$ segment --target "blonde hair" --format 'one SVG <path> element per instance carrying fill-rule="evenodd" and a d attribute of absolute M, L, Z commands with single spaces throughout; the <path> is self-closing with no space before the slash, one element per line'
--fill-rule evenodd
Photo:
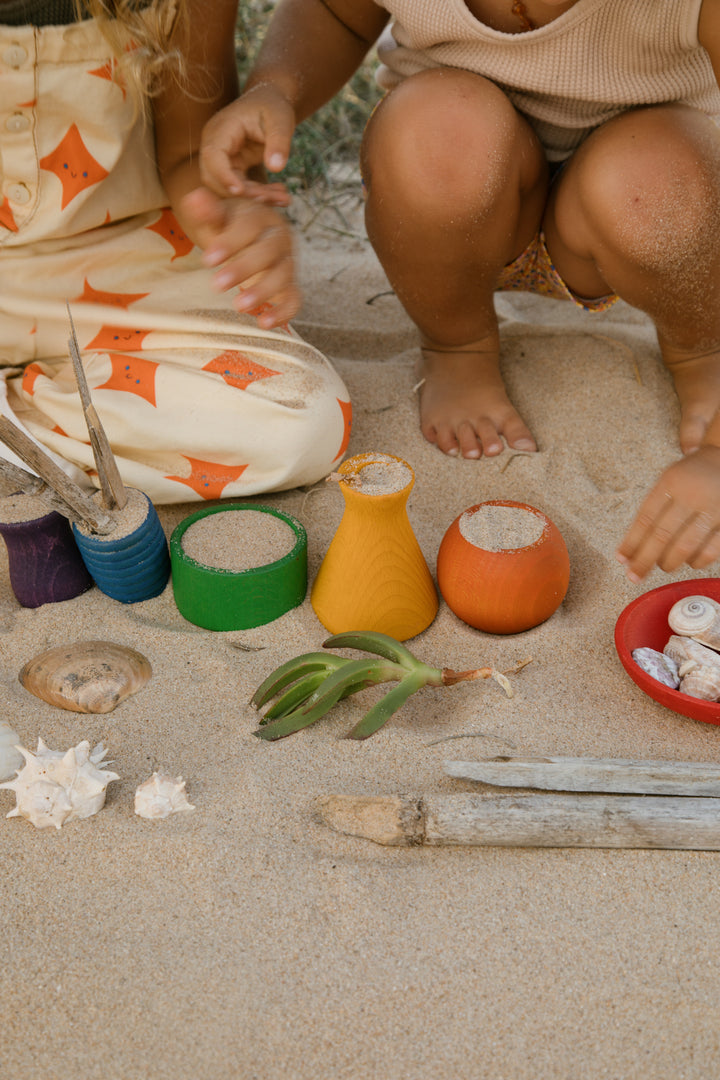
<path fill-rule="evenodd" d="M 114 0 L 74 0 L 77 18 L 87 15 L 98 19 L 101 29 L 117 60 L 119 71 L 130 87 L 142 100 L 156 92 L 169 76 L 182 81 L 184 73 L 182 50 L 182 34 L 187 26 L 187 0 Z"/>

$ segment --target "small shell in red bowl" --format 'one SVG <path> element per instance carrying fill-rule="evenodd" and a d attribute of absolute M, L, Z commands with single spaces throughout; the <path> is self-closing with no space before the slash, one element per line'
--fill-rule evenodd
<path fill-rule="evenodd" d="M 547 516 L 535 507 L 509 500 L 490 500 L 467 509 L 450 525 L 440 545 L 437 562 L 438 586 L 447 604 L 458 617 L 474 628 L 493 634 L 515 634 L 531 628 L 547 620 L 560 605 L 568 588 L 570 569 L 568 551 L 559 530 Z"/>
<path fill-rule="evenodd" d="M 671 583 L 645 593 L 635 599 L 624 609 L 617 621 L 615 629 L 615 645 L 621 663 L 632 680 L 652 699 L 679 714 L 702 722 L 720 724 L 720 703 L 698 699 L 666 686 L 644 671 L 633 659 L 632 654 L 635 649 L 647 647 L 661 652 L 673 632 L 668 624 L 668 613 L 675 603 L 686 596 L 703 595 L 720 602 L 720 578 L 697 578 Z"/>

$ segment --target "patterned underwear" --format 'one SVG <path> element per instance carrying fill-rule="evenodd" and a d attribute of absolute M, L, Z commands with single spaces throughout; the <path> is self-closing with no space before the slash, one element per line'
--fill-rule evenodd
<path fill-rule="evenodd" d="M 529 245 L 514 261 L 503 268 L 496 289 L 500 291 L 527 291 L 561 300 L 570 300 L 585 311 L 598 312 L 607 310 L 619 299 L 616 294 L 590 299 L 580 297 L 573 293 L 564 282 L 554 266 L 548 253 L 543 232 L 539 231 Z"/>

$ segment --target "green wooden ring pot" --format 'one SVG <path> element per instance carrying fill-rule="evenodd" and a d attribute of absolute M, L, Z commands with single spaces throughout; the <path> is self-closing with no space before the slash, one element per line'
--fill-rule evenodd
<path fill-rule="evenodd" d="M 189 621 L 206 629 L 221 631 L 247 629 L 271 622 L 303 602 L 307 589 L 307 534 L 301 523 L 291 516 L 268 506 L 251 504 L 228 504 L 199 510 L 183 520 L 173 531 L 170 542 L 173 593 L 178 610 Z M 188 528 L 200 519 L 219 512 L 243 512 L 249 510 L 267 513 L 283 520 L 294 532 L 296 541 L 291 551 L 277 561 L 243 570 L 230 570 L 208 566 L 189 556 L 183 548 L 182 539 Z"/>

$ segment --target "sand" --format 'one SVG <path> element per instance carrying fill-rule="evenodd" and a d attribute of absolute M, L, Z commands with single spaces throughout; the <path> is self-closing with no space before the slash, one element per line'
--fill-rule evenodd
<path fill-rule="evenodd" d="M 3 993 L 0 999 L 0 1075 L 25 1080 L 309 1080 L 660 1080 L 706 1080 L 718 1070 L 720 922 L 717 888 L 720 854 L 671 851 L 389 848 L 331 832 L 317 817 L 319 795 L 472 791 L 474 785 L 444 776 L 443 760 L 521 753 L 720 762 L 720 728 L 682 718 L 645 697 L 623 672 L 613 647 L 613 625 L 625 605 L 645 590 L 694 573 L 654 574 L 640 586 L 627 583 L 613 550 L 658 471 L 676 457 L 677 404 L 646 318 L 624 305 L 591 318 L 562 303 L 523 296 L 499 298 L 505 371 L 512 394 L 540 442 L 538 455 L 508 452 L 483 462 L 448 459 L 422 440 L 416 421 L 414 334 L 365 241 L 334 220 L 335 232 L 316 227 L 298 238 L 307 303 L 296 327 L 335 360 L 354 399 L 355 421 L 348 455 L 377 449 L 408 461 L 416 474 L 407 512 L 432 572 L 443 533 L 459 513 L 485 499 L 507 498 L 535 505 L 556 522 L 568 545 L 572 570 L 568 596 L 549 622 L 513 638 L 493 637 L 463 626 L 442 603 L 433 625 L 408 645 L 426 662 L 460 669 L 535 657 L 514 679 L 514 699 L 491 681 L 420 691 L 376 736 L 360 744 L 342 738 L 380 690 L 343 701 L 326 720 L 275 745 L 252 737 L 257 718 L 247 699 L 270 671 L 294 653 L 318 648 L 326 636 L 308 601 L 270 625 L 238 633 L 212 633 L 187 624 L 174 605 L 171 587 L 154 600 L 125 607 L 94 589 L 71 601 L 32 610 L 19 607 L 0 566 L 0 712 L 32 749 L 39 735 L 53 748 L 103 740 L 120 780 L 109 785 L 107 805 L 93 818 L 41 833 L 24 820 L 0 818 Z M 108 639 L 131 645 L 151 659 L 151 683 L 106 716 L 80 716 L 43 704 L 18 685 L 17 672 L 32 655 L 67 640 Z M 308 529 L 311 582 L 340 519 L 344 499 L 336 484 L 320 483 L 311 489 L 264 496 L 263 502 L 295 515 Z M 133 813 L 134 789 L 156 769 L 185 778 L 193 813 L 145 822 Z M 197 504 L 159 510 L 167 535 Z M 0 791 L 1 813 L 15 805 L 11 791 Z"/>
<path fill-rule="evenodd" d="M 461 535 L 473 545 L 483 550 L 494 552 L 524 548 L 537 542 L 542 536 L 547 525 L 545 519 L 520 507 L 488 505 L 480 504 L 479 508 L 467 510 L 460 515 L 459 528 Z"/>
<path fill-rule="evenodd" d="M 287 522 L 275 515 L 254 510 L 222 511 L 199 519 L 189 526 L 182 536 L 182 548 L 187 555 L 202 565 L 235 571 L 241 571 L 267 565 L 282 558 L 291 552 L 297 542 L 296 534 Z"/>

